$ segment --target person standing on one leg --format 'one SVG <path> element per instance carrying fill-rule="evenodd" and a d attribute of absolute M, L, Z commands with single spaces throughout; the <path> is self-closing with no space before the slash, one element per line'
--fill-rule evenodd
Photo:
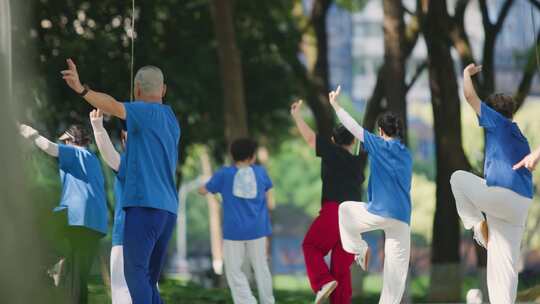
<path fill-rule="evenodd" d="M 311 128 L 306 124 L 300 113 L 302 102 L 301 100 L 294 103 L 291 107 L 291 112 L 300 133 L 309 146 L 315 150 L 317 156 L 321 158 L 322 199 L 321 201 L 322 207 L 317 218 L 313 222 L 306 235 L 302 244 L 307 273 L 313 291 L 317 293 L 315 301 L 316 304 L 322 303 L 326 298 L 330 297 L 330 302 L 334 304 L 347 304 L 351 302 L 352 293 L 350 267 L 354 260 L 354 255 L 346 252 L 343 248 L 339 232 L 338 211 L 339 205 L 345 201 L 360 201 L 362 196 L 361 185 L 364 180 L 361 157 L 352 153 L 355 143 L 354 137 L 344 126 L 339 126 L 334 129 L 332 138 L 326 138 L 315 134 Z M 331 264 L 329 269 L 325 262 L 324 257 L 331 251 Z"/>
<path fill-rule="evenodd" d="M 342 203 L 339 208 L 339 224 L 342 242 L 345 250 L 356 255 L 356 262 L 366 271 L 369 264 L 370 251 L 368 245 L 362 238 L 362 233 L 374 230 L 384 230 L 385 236 L 383 286 L 379 303 L 384 304 L 397 304 L 401 301 L 406 285 L 410 255 L 410 229 L 411 201 L 410 194 L 412 175 L 412 158 L 408 149 L 402 142 L 403 134 L 403 124 L 399 117 L 390 112 L 383 113 L 377 121 L 379 136 L 364 130 L 345 110 L 341 108 L 336 99 L 339 94 L 340 87 L 329 94 L 329 100 L 342 124 L 357 138 L 362 142 L 370 160 L 370 175 L 368 189 L 368 204 L 352 201 Z"/>
<path fill-rule="evenodd" d="M 88 295 L 87 282 L 91 267 L 99 248 L 99 240 L 106 235 L 108 227 L 107 218 L 107 211 L 104 187 L 104 181 L 99 160 L 87 147 L 89 142 L 88 134 L 82 126 L 76 124 L 69 127 L 59 139 L 64 144 L 56 144 L 42 136 L 32 127 L 21 124 L 20 129 L 22 136 L 32 141 L 39 148 L 49 155 L 58 158 L 62 190 L 59 206 L 53 210 L 62 217 L 68 217 L 65 229 L 65 236 L 69 245 L 69 251 L 62 263 L 65 269 L 66 279 L 64 283 L 68 296 L 69 303 L 78 304 L 84 304 L 88 302 Z"/>
<path fill-rule="evenodd" d="M 116 174 L 114 182 L 114 190 L 115 206 L 112 236 L 112 244 L 110 260 L 111 284 L 111 296 L 113 304 L 130 304 L 132 303 L 124 273 L 123 235 L 124 231 L 125 212 L 122 207 L 123 187 L 125 179 L 124 173 L 125 161 L 121 161 L 126 157 L 116 151 L 107 132 L 103 126 L 103 116 L 101 110 L 93 110 L 90 114 L 90 119 L 94 134 L 96 144 L 103 158 L 107 164 Z M 127 138 L 127 133 L 124 127 L 121 131 L 121 136 L 122 146 L 124 150 Z"/>
<path fill-rule="evenodd" d="M 501 94 L 493 94 L 487 98 L 487 104 L 481 101 L 475 92 L 471 77 L 480 71 L 482 67 L 471 64 L 464 69 L 464 96 L 478 116 L 480 126 L 484 128 L 486 136 L 485 153 L 484 179 L 465 171 L 454 171 L 450 181 L 455 199 L 458 213 L 466 229 L 473 229 L 475 239 L 482 247 L 487 248 L 487 282 L 490 303 L 514 303 L 518 284 L 518 265 L 520 246 L 528 212 L 533 196 L 532 175 L 530 171 L 521 167 L 520 159 L 526 158 L 525 165 L 534 168 L 534 156 L 530 157 L 532 161 L 527 165 L 530 150 L 528 142 L 512 119 L 516 104 L 512 97 Z"/>
<path fill-rule="evenodd" d="M 166 89 L 163 73 L 156 66 L 145 66 L 137 71 L 134 81 L 134 91 L 136 101 L 123 103 L 119 102 L 107 94 L 96 92 L 81 84 L 76 66 L 72 60 L 68 59 L 68 70 L 62 71 L 63 78 L 70 87 L 94 107 L 126 121 L 129 138 L 127 142 L 125 156 L 125 177 L 122 204 L 125 210 L 124 243 L 124 272 L 133 304 L 154 304 L 163 303 L 156 285 L 164 265 L 169 241 L 172 235 L 178 209 L 178 201 L 175 180 L 180 134 L 179 124 L 170 106 L 162 104 Z"/>
<path fill-rule="evenodd" d="M 234 162 L 234 166 L 226 166 L 217 171 L 205 185 L 199 189 L 199 193 L 203 195 L 210 193 L 220 193 L 222 197 L 223 211 L 223 247 L 225 272 L 228 284 L 235 304 L 253 304 L 257 302 L 250 289 L 249 282 L 241 267 L 247 259 L 253 269 L 261 304 L 275 304 L 272 288 L 272 279 L 268 264 L 267 247 L 267 239 L 271 232 L 268 204 L 271 199 L 272 182 L 264 168 L 255 164 L 257 145 L 253 140 L 245 138 L 236 140 L 231 145 L 230 151 Z"/>

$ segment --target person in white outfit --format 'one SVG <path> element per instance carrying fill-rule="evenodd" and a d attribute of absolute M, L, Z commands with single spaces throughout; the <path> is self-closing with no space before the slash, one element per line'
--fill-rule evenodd
<path fill-rule="evenodd" d="M 248 138 L 242 138 L 234 141 L 231 145 L 230 152 L 235 165 L 230 166 L 224 166 L 215 173 L 206 184 L 199 189 L 199 194 L 217 193 L 221 194 L 223 209 L 223 246 L 225 273 L 229 287 L 235 304 L 255 304 L 257 301 L 250 290 L 249 281 L 242 268 L 245 261 L 249 261 L 254 272 L 260 304 L 275 304 L 272 288 L 272 278 L 268 264 L 267 247 L 267 239 L 271 232 L 270 216 L 267 203 L 272 200 L 271 195 L 272 182 L 264 167 L 255 164 L 257 145 L 254 141 Z"/>
<path fill-rule="evenodd" d="M 127 284 L 124 273 L 123 235 L 125 216 L 121 201 L 123 193 L 124 173 L 122 169 L 123 155 L 116 151 L 107 132 L 103 126 L 103 116 L 101 110 L 94 110 L 90 112 L 90 119 L 94 134 L 96 144 L 104 160 L 107 164 L 116 174 L 114 185 L 115 209 L 112 236 L 112 244 L 110 260 L 111 288 L 111 296 L 113 304 L 131 304 L 132 301 Z M 121 133 L 122 145 L 124 148 L 127 138 L 127 132 L 124 128 Z"/>
<path fill-rule="evenodd" d="M 343 247 L 346 251 L 356 255 L 355 261 L 367 272 L 369 264 L 370 250 L 367 243 L 362 239 L 362 233 L 375 230 L 383 230 L 385 234 L 383 285 L 379 303 L 384 304 L 400 304 L 405 288 L 410 256 L 410 229 L 411 201 L 410 194 L 412 175 L 412 158 L 408 149 L 402 142 L 403 123 L 399 117 L 390 112 L 383 113 L 378 121 L 379 136 L 364 130 L 345 110 L 341 108 L 336 99 L 339 94 L 340 87 L 335 91 L 330 93 L 329 100 L 336 113 L 339 120 L 353 135 L 361 141 L 368 154 L 370 163 L 370 173 L 368 189 L 368 203 L 350 201 L 342 203 L 339 208 L 339 226 Z"/>
<path fill-rule="evenodd" d="M 484 128 L 486 136 L 484 174 L 484 179 L 466 171 L 456 171 L 451 177 L 450 181 L 455 198 L 458 213 L 466 229 L 473 229 L 475 240 L 483 247 L 487 249 L 487 282 L 490 303 L 514 303 L 518 284 L 518 273 L 517 268 L 521 241 L 529 208 L 532 201 L 533 192 L 531 171 L 519 166 L 519 162 L 530 153 L 529 143 L 512 119 L 515 108 L 515 103 L 512 97 L 501 94 L 493 94 L 487 98 L 487 104 L 481 101 L 475 92 L 471 77 L 480 71 L 482 67 L 471 64 L 464 69 L 464 94 L 467 101 L 477 114 L 480 126 Z"/>

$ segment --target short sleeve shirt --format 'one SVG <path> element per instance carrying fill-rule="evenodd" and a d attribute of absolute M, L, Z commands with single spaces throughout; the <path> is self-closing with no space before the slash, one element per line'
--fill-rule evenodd
<path fill-rule="evenodd" d="M 176 214 L 178 210 L 178 200 L 175 179 L 175 175 L 178 156 L 178 148 L 180 137 L 180 129 L 179 124 L 172 110 L 169 106 L 161 104 L 136 101 L 125 103 L 127 131 L 130 135 L 126 145 L 125 160 L 125 178 L 124 191 L 122 203 L 124 208 L 131 207 L 144 207 L 164 210 Z"/>
<path fill-rule="evenodd" d="M 364 177 L 361 157 L 352 154 L 344 148 L 334 143 L 329 139 L 319 136 L 316 137 L 316 155 L 321 158 L 322 199 L 322 203 L 329 202 L 337 202 L 338 204 L 347 201 L 362 201 L 362 196 L 361 186 L 364 180 Z"/>
<path fill-rule="evenodd" d="M 113 226 L 112 233 L 112 245 L 114 246 L 123 245 L 123 237 L 125 218 L 125 212 L 123 209 L 122 201 L 123 197 L 123 190 L 125 179 L 125 154 L 121 154 L 121 159 L 119 167 L 114 180 L 114 192 L 115 206 Z"/>
<path fill-rule="evenodd" d="M 104 186 L 104 180 L 99 159 L 91 152 L 85 148 L 62 144 L 57 147 L 59 147 L 59 156 L 58 154 L 60 176 L 62 187 L 62 192 L 59 206 L 54 209 L 55 212 L 60 211 L 67 210 L 68 225 L 73 226 L 83 226 L 106 235 L 108 229 L 107 210 Z"/>
<path fill-rule="evenodd" d="M 532 174 L 528 169 L 524 168 L 517 170 L 512 169 L 513 165 L 517 163 L 530 153 L 530 147 L 528 141 L 519 129 L 518 125 L 496 111 L 482 101 L 479 119 L 479 125 L 485 129 L 486 137 L 484 175 L 488 186 L 496 186 L 505 188 L 513 191 L 524 197 L 533 198 L 533 193 Z"/>
<path fill-rule="evenodd" d="M 223 205 L 223 238 L 229 240 L 251 240 L 267 236 L 271 234 L 271 226 L 267 204 L 266 192 L 272 188 L 273 184 L 264 167 L 256 165 L 251 166 L 255 174 L 257 189 L 257 196 L 253 199 L 247 199 L 238 197 L 233 194 L 233 186 L 234 178 L 239 168 L 232 166 L 227 166 L 223 167 L 216 172 L 206 184 L 206 188 L 209 192 L 221 194 Z"/>
<path fill-rule="evenodd" d="M 391 218 L 410 224 L 411 210 L 411 201 L 410 194 L 412 178 L 412 158 L 408 149 L 400 140 L 386 140 L 367 131 L 364 131 L 364 147 L 368 154 L 370 163 L 370 177 L 368 185 L 368 211 L 374 214 L 384 217 Z"/>

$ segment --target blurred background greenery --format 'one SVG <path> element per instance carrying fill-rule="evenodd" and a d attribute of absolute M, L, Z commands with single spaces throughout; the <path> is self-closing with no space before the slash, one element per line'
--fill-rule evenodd
<path fill-rule="evenodd" d="M 338 84 L 342 84 L 344 106 L 368 129 L 373 131 L 376 117 L 385 110 L 397 111 L 407 122 L 407 141 L 415 157 L 413 184 L 413 246 L 407 302 L 460 302 L 469 288 L 485 289 L 485 252 L 477 248 L 458 220 L 448 181 L 451 173 L 459 168 L 482 174 L 483 136 L 472 111 L 460 99 L 461 68 L 473 61 L 485 66 L 476 84 L 482 98 L 498 90 L 514 95 L 520 106 L 515 118 L 534 148 L 540 144 L 540 106 L 535 51 L 538 29 L 531 18 L 540 18 L 538 1 L 490 0 L 274 0 L 270 1 L 228 0 L 171 0 L 137 1 L 133 12 L 130 1 L 39 0 L 22 2 L 2 0 L 0 14 L 3 30 L 11 33 L 12 56 L 5 51 L 7 38 L 2 36 L 3 113 L 2 141 L 17 142 L 9 123 L 16 119 L 31 124 L 51 139 L 72 122 L 88 123 L 89 107 L 65 87 L 59 73 L 68 57 L 75 58 L 83 81 L 96 89 L 106 91 L 120 100 L 129 100 L 132 58 L 135 68 L 151 63 L 163 68 L 169 88 L 165 102 L 172 106 L 183 128 L 177 176 L 179 190 L 200 182 L 206 157 L 213 169 L 227 162 L 227 144 L 236 137 L 249 134 L 262 144 L 261 162 L 267 167 L 274 182 L 276 207 L 273 211 L 272 263 L 278 303 L 310 303 L 313 297 L 304 273 L 300 245 L 303 234 L 320 207 L 320 162 L 299 138 L 289 117 L 289 104 L 298 97 L 306 100 L 305 115 L 320 134 L 327 135 L 336 121 L 327 104 L 327 92 Z M 212 272 L 208 201 L 189 190 L 181 203 L 185 226 L 179 226 L 171 244 L 167 271 L 160 288 L 171 303 L 231 303 L 222 279 Z M 1 210 L 6 224 L 31 221 L 32 225 L 22 225 L 27 234 L 36 234 L 36 246 L 40 271 L 49 261 L 47 244 L 52 242 L 49 210 L 57 203 L 60 193 L 56 161 L 23 145 L 1 153 L 7 178 L 20 167 L 27 176 L 24 191 L 18 178 L 2 180 L 2 186 L 24 192 L 29 197 L 17 197 L 17 203 L 3 190 L 3 203 L 33 211 L 30 217 Z M 540 207 L 537 203 L 531 208 L 523 245 L 520 288 L 522 300 L 534 300 L 539 297 L 540 249 Z M 363 275 L 354 270 L 355 298 L 376 303 L 380 291 L 382 254 L 378 252 L 373 273 Z M 96 262 L 91 289 L 91 303 L 108 303 L 107 270 L 110 236 L 102 241 L 101 257 Z M 115 205 L 111 195 L 112 172 L 105 167 L 110 213 Z M 115 119 L 105 122 L 117 144 L 120 125 Z M 384 237 L 376 233 L 369 236 L 370 243 L 379 249 Z M 20 245 L 11 239 L 3 243 L 7 247 Z M 11 22 L 6 23 L 6 12 L 12 14 Z M 5 256 L 2 265 L 14 258 Z M 130 25 L 135 16 L 135 29 Z"/>

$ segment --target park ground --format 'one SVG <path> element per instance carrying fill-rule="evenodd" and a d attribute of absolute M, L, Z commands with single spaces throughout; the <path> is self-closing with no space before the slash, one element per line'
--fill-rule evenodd
<path fill-rule="evenodd" d="M 164 299 L 165 303 L 184 304 L 233 304 L 228 288 L 204 288 L 201 286 L 183 279 L 169 279 L 160 284 L 161 293 Z M 309 288 L 306 277 L 300 277 L 279 275 L 274 277 L 274 284 L 276 303 L 281 304 L 302 304 L 313 303 L 314 296 Z M 353 298 L 353 303 L 378 303 L 379 294 L 382 284 L 382 276 L 378 274 L 370 274 L 364 278 L 364 296 Z M 425 299 L 429 285 L 429 276 L 421 276 L 414 279 L 410 285 L 410 294 L 414 303 L 428 303 Z M 90 304 L 95 304 L 110 303 L 109 297 L 99 277 L 95 277 L 90 287 Z M 479 284 L 473 276 L 465 276 L 462 292 L 463 299 L 468 289 L 473 288 Z M 520 285 L 520 290 L 525 290 L 528 286 Z"/>

